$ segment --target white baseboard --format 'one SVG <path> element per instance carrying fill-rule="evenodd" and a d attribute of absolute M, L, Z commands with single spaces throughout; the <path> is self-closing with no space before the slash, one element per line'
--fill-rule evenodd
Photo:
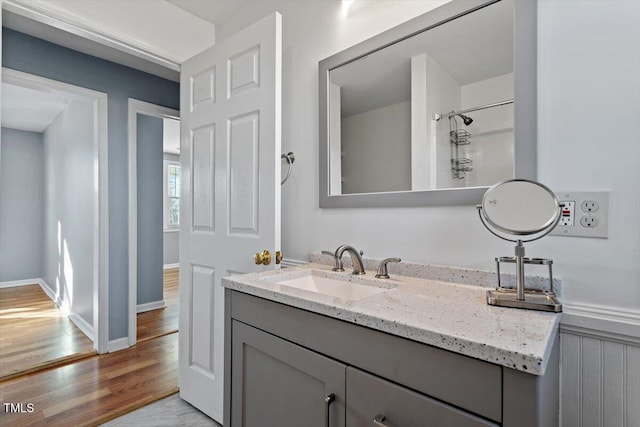
<path fill-rule="evenodd" d="M 12 281 L 8 281 L 0 282 L 0 289 L 3 288 L 7 288 L 21 286 L 37 284 L 39 284 L 41 280 L 40 278 L 32 278 L 34 279 L 29 279 Z"/>
<path fill-rule="evenodd" d="M 94 335 L 94 330 L 93 326 L 89 324 L 86 320 L 77 314 L 72 313 L 67 317 L 93 342 L 95 342 Z"/>
<path fill-rule="evenodd" d="M 108 341 L 108 352 L 110 353 L 118 351 L 123 350 L 129 347 L 128 338 L 129 337 L 124 337 L 113 340 Z"/>
<path fill-rule="evenodd" d="M 44 279 L 40 278 L 42 279 L 38 279 L 38 283 L 47 296 L 60 308 L 63 309 L 62 306 L 62 302 L 60 298 L 56 294 L 53 290 Z M 64 313 L 67 315 L 70 313 L 66 312 Z"/>
<path fill-rule="evenodd" d="M 159 309 L 166 307 L 164 300 L 158 300 L 160 301 L 155 301 L 147 303 L 137 305 L 137 313 L 141 313 L 154 310 Z"/>
<path fill-rule="evenodd" d="M 180 264 L 178 263 L 174 263 L 170 264 L 164 264 L 163 267 L 164 270 L 169 269 L 179 268 Z"/>
<path fill-rule="evenodd" d="M 573 333 L 592 337 L 602 339 L 621 342 L 627 344 L 640 345 L 640 310 L 621 309 L 616 307 L 604 306 L 589 304 L 570 304 L 564 304 L 561 325 L 561 330 L 565 332 Z"/>

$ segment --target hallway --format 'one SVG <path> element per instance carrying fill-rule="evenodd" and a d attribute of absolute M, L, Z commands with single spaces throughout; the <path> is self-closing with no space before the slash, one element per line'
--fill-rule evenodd
<path fill-rule="evenodd" d="M 60 366 L 31 373 L 0 381 L 0 397 L 4 403 L 22 404 L 22 412 L 12 412 L 5 409 L 0 413 L 0 425 L 23 426 L 70 426 L 97 425 L 178 392 L 178 361 L 177 310 L 178 302 L 177 269 L 164 271 L 165 301 L 168 307 L 139 315 L 139 336 L 144 336 L 137 345 L 118 352 L 93 356 Z M 140 316 L 149 313 L 154 315 L 141 321 Z M 33 408 L 32 412 L 27 411 L 29 402 Z"/>

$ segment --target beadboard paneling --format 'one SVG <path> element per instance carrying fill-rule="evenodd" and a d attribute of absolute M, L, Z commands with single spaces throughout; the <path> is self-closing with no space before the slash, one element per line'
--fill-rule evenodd
<path fill-rule="evenodd" d="M 562 427 L 640 427 L 640 347 L 632 343 L 610 340 L 605 337 L 599 338 L 593 334 L 583 335 L 577 332 L 561 331 L 561 413 Z"/>

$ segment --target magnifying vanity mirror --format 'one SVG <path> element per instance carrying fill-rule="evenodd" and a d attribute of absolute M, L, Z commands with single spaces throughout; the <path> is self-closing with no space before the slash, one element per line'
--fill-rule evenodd
<path fill-rule="evenodd" d="M 449 3 L 326 59 L 319 63 L 320 109 L 320 207 L 426 206 L 431 205 L 477 204 L 488 187 L 494 183 L 514 178 L 535 178 L 536 162 L 536 2 L 515 2 L 511 0 L 454 0 Z"/>
<path fill-rule="evenodd" d="M 562 212 L 560 204 L 555 194 L 547 187 L 535 181 L 520 179 L 513 179 L 496 184 L 487 190 L 483 197 L 481 204 L 477 206 L 481 222 L 493 234 L 501 239 L 516 243 L 514 257 L 495 257 L 499 285 L 497 289 L 487 291 L 487 303 L 491 305 L 547 311 L 562 312 L 562 306 L 554 295 L 553 285 L 552 260 L 543 258 L 526 258 L 524 243 L 540 239 L 550 233 L 560 220 Z M 525 289 L 525 268 L 527 264 L 548 266 L 549 275 L 549 289 L 542 291 Z M 501 287 L 500 268 L 502 263 L 510 263 L 516 265 L 516 289 L 509 289 Z"/>

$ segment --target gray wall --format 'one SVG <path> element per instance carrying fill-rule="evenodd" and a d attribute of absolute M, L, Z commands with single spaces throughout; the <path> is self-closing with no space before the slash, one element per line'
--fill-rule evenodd
<path fill-rule="evenodd" d="M 1 132 L 2 136 L 0 151 L 0 282 L 37 278 L 41 278 L 44 196 L 44 186 L 43 135 L 39 133 L 3 128 Z"/>
<path fill-rule="evenodd" d="M 128 227 L 127 129 L 128 96 L 144 101 L 174 109 L 179 109 L 179 84 L 171 81 L 84 54 L 11 30 L 3 28 L 2 39 L 2 62 L 5 67 L 108 93 L 109 171 L 109 340 L 127 336 L 128 314 Z"/>
<path fill-rule="evenodd" d="M 180 233 L 176 230 L 170 231 L 163 231 L 163 262 L 166 266 L 166 264 L 175 264 L 179 263 L 179 239 Z M 178 155 L 168 153 L 164 153 L 163 158 L 166 161 L 172 161 L 179 162 L 180 159 Z"/>
<path fill-rule="evenodd" d="M 66 108 L 44 132 L 45 194 L 43 276 L 46 283 L 61 300 L 62 306 L 69 308 L 71 312 L 83 318 L 89 325 L 93 325 L 94 257 L 94 206 L 95 200 L 94 183 L 93 100 L 75 100 Z"/>
<path fill-rule="evenodd" d="M 342 118 L 342 129 L 341 142 L 344 155 L 342 159 L 342 174 L 344 181 L 342 187 L 342 194 L 388 191 L 406 191 L 411 190 L 411 107 L 410 100 L 398 103 L 362 113 Z"/>
<path fill-rule="evenodd" d="M 137 258 L 137 304 L 143 304 L 162 300 L 163 296 L 163 160 L 163 126 L 162 119 L 141 114 L 137 114 Z"/>

